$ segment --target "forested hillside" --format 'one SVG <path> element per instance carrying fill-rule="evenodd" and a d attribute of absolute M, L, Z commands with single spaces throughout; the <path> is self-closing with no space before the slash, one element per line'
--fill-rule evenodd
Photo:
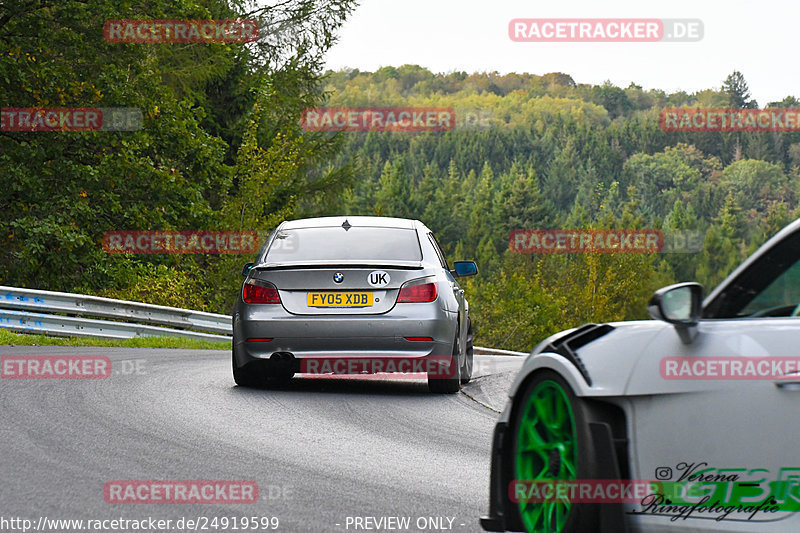
<path fill-rule="evenodd" d="M 476 259 L 482 272 L 466 286 L 477 329 L 477 344 L 524 350 L 549 333 L 584 322 L 644 317 L 645 304 L 652 290 L 675 280 L 698 279 L 710 288 L 768 236 L 797 215 L 800 138 L 797 133 L 666 133 L 659 128 L 659 112 L 667 106 L 756 107 L 743 76 L 733 72 L 718 89 L 691 94 L 580 84 L 567 74 L 435 74 L 419 66 L 384 67 L 376 72 L 347 71 L 322 73 L 323 59 L 355 4 L 354 0 L 291 0 L 268 7 L 248 0 L 178 0 L 168 5 L 152 0 L 114 6 L 101 0 L 4 0 L 0 12 L 0 108 L 136 108 L 144 119 L 138 131 L 0 131 L 0 284 L 90 294 L 228 313 L 241 283 L 240 270 L 248 256 L 108 254 L 101 248 L 105 232 L 123 230 L 270 230 L 282 219 L 335 214 L 372 214 L 419 218 L 435 231 L 451 259 Z M 518 228 L 692 228 L 705 232 L 704 251 L 698 254 L 518 254 L 508 250 L 508 234 Z M 454 108 L 458 122 L 452 131 L 416 133 L 390 132 L 333 133 L 306 131 L 299 122 L 304 109 L 321 106 L 429 106 Z M 152 44 L 104 40 L 103 25 L 113 19 L 233 19 L 243 12 L 265 30 L 254 43 Z M 789 96 L 766 106 L 797 107 L 798 101 Z"/>
<path fill-rule="evenodd" d="M 341 132 L 346 141 L 339 163 L 357 158 L 362 165 L 358 181 L 323 213 L 374 214 L 418 218 L 434 230 L 452 259 L 476 259 L 482 273 L 468 284 L 468 295 L 479 326 L 480 344 L 525 350 L 550 332 L 589 321 L 646 318 L 645 303 L 654 289 L 674 281 L 699 280 L 710 290 L 756 247 L 797 215 L 800 154 L 800 135 L 793 133 L 666 133 L 659 128 L 658 114 L 664 107 L 757 107 L 740 72 L 731 74 L 717 91 L 710 89 L 694 94 L 645 91 L 633 83 L 628 87 L 579 85 L 568 74 L 435 74 L 418 66 L 406 65 L 398 68 L 386 67 L 374 73 L 353 71 L 329 72 L 325 82 L 329 106 L 426 106 L 454 108 L 457 118 L 455 130 L 443 132 Z M 699 229 L 705 233 L 704 251 L 695 254 L 519 254 L 508 250 L 508 233 L 519 228 L 591 228 Z M 798 107 L 797 99 L 789 97 L 762 107 Z"/>

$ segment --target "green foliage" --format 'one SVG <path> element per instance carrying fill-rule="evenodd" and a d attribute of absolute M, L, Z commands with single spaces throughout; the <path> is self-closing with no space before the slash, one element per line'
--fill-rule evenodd
<path fill-rule="evenodd" d="M 374 214 L 422 219 L 436 234 L 450 259 L 477 259 L 482 274 L 466 283 L 480 344 L 526 350 L 550 333 L 582 323 L 643 318 L 646 303 L 653 289 L 676 280 L 700 279 L 709 289 L 778 228 L 799 214 L 800 135 L 794 133 L 732 134 L 663 132 L 657 122 L 661 108 L 681 106 L 754 106 L 743 75 L 733 72 L 719 90 L 667 93 L 631 83 L 627 88 L 577 83 L 569 74 L 434 73 L 418 65 L 386 66 L 375 72 L 347 70 L 320 75 L 325 54 L 355 3 L 351 0 L 292 0 L 271 5 L 243 0 L 124 1 L 114 4 L 97 0 L 4 0 L 0 8 L 0 89 L 4 105 L 67 107 L 137 107 L 143 111 L 144 127 L 138 132 L 0 132 L 0 283 L 93 294 L 228 313 L 240 284 L 240 264 L 252 258 L 239 256 L 135 256 L 106 254 L 99 245 L 105 231 L 125 229 L 195 229 L 268 231 L 283 219 L 334 214 Z M 521 255 L 508 250 L 508 234 L 517 228 L 645 228 L 704 231 L 706 236 L 702 254 L 625 254 Z M 109 18 L 233 18 L 242 12 L 259 19 L 264 35 L 254 44 L 113 44 L 102 39 L 102 25 Z M 304 107 L 324 105 L 451 107 L 457 112 L 453 131 L 429 133 L 375 132 L 336 134 L 302 131 L 298 119 Z M 774 105 L 797 105 L 792 96 Z"/>
<path fill-rule="evenodd" d="M 737 108 L 758 108 L 757 102 L 751 98 L 748 86 L 741 72 L 735 71 L 727 77 L 722 86 L 722 90 L 728 97 L 728 107 Z"/>
<path fill-rule="evenodd" d="M 742 237 L 745 227 L 740 208 L 733 193 L 729 192 L 721 209 L 713 224 L 706 233 L 705 246 L 697 271 L 699 281 L 709 287 L 713 287 L 725 278 L 743 259 L 746 251 Z"/>
<path fill-rule="evenodd" d="M 796 205 L 795 195 L 797 182 L 792 183 L 787 177 L 780 165 L 760 160 L 743 159 L 732 163 L 724 169 L 719 185 L 731 194 L 740 208 L 749 214 L 750 219 L 760 219 L 768 210 L 770 206 L 779 202 L 785 202 L 792 205 Z"/>
<path fill-rule="evenodd" d="M 699 279 L 709 290 L 731 272 L 745 256 L 790 220 L 798 207 L 797 195 L 800 142 L 796 134 L 766 134 L 664 133 L 657 124 L 660 108 L 690 105 L 729 107 L 732 95 L 749 99 L 743 77 L 730 78 L 722 90 L 704 90 L 694 94 L 645 91 L 634 84 L 623 90 L 608 83 L 594 87 L 575 83 L 567 74 L 434 74 L 416 65 L 384 68 L 377 72 L 345 71 L 328 73 L 326 89 L 331 91 L 330 106 L 434 106 L 477 111 L 485 118 L 477 127 L 438 133 L 349 133 L 340 162 L 356 156 L 365 163 L 361 179 L 344 193 L 345 201 L 331 206 L 322 213 L 377 214 L 419 218 L 435 232 L 450 259 L 476 259 L 481 274 L 466 284 L 477 331 L 477 343 L 525 351 L 554 331 L 588 322 L 646 318 L 646 304 L 654 289 L 673 282 Z M 706 236 L 703 253 L 637 254 L 588 254 L 528 256 L 508 251 L 509 232 L 527 228 L 652 228 L 667 231 L 697 230 Z"/>
<path fill-rule="evenodd" d="M 342 139 L 302 131 L 297 120 L 301 109 L 321 104 L 324 97 L 320 85 L 322 57 L 335 40 L 335 33 L 355 4 L 352 0 L 291 0 L 271 6 L 236 0 L 106 2 L 99 0 L 4 0 L 0 5 L 0 86 L 3 107 L 133 107 L 141 110 L 144 120 L 141 131 L 0 132 L 0 282 L 24 287 L 106 294 L 148 302 L 229 312 L 239 284 L 242 257 L 109 255 L 101 249 L 102 236 L 109 230 L 264 230 L 301 209 L 310 209 L 338 192 L 353 175 L 355 163 L 331 164 Z M 244 14 L 259 21 L 261 39 L 251 44 L 112 44 L 103 39 L 103 24 L 111 19 L 232 19 Z"/>
<path fill-rule="evenodd" d="M 656 267 L 655 257 L 642 254 L 621 254 L 583 253 L 570 256 L 552 254 L 539 258 L 521 256 L 507 252 L 502 268 L 491 278 L 483 277 L 468 281 L 467 288 L 470 299 L 470 311 L 474 314 L 480 342 L 490 346 L 501 346 L 514 350 L 527 351 L 544 338 L 561 330 L 588 322 L 603 322 L 646 318 L 645 311 L 647 301 L 655 289 L 672 281 L 669 272 Z"/>
<path fill-rule="evenodd" d="M 130 264 L 126 263 L 124 272 L 120 272 L 119 288 L 110 287 L 103 290 L 97 291 L 97 295 L 110 298 L 134 301 L 152 304 L 193 309 L 203 311 L 207 311 L 206 294 L 197 290 L 199 283 L 199 276 L 189 272 L 170 268 L 165 265 L 156 265 L 149 263 L 138 263 Z"/>

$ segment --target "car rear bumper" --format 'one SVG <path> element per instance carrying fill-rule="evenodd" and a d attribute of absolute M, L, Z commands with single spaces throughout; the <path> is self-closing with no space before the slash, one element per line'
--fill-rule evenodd
<path fill-rule="evenodd" d="M 300 338 L 277 338 L 267 342 L 237 342 L 237 351 L 241 357 L 237 362 L 241 365 L 257 360 L 270 359 L 275 352 L 291 353 L 296 359 L 311 358 L 319 359 L 376 358 L 420 358 L 428 356 L 442 356 L 452 351 L 452 343 L 397 341 L 392 338 L 374 337 L 368 337 L 359 339 L 321 338 L 310 339 Z"/>
<path fill-rule="evenodd" d="M 456 326 L 456 317 L 435 304 L 398 304 L 391 312 L 381 315 L 293 315 L 276 305 L 237 305 L 233 319 L 233 334 L 237 364 L 241 366 L 254 361 L 268 359 L 276 352 L 287 352 L 299 359 L 310 357 L 354 358 L 358 357 L 379 358 L 410 358 L 451 355 Z M 432 340 L 407 340 L 408 337 L 422 337 Z"/>

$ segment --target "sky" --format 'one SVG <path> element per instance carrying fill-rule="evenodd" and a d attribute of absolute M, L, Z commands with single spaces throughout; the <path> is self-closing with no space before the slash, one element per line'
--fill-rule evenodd
<path fill-rule="evenodd" d="M 338 43 L 328 52 L 326 66 L 330 69 L 355 68 L 372 71 L 387 65 L 417 64 L 435 72 L 525 72 L 539 75 L 551 72 L 566 72 L 578 83 L 602 84 L 606 80 L 625 88 L 632 82 L 644 88 L 691 92 L 711 88 L 720 88 L 726 77 L 735 70 L 742 72 L 749 86 L 752 97 L 763 107 L 788 95 L 800 96 L 800 68 L 792 56 L 800 47 L 800 3 L 790 0 L 732 1 L 710 0 L 673 0 L 666 2 L 615 0 L 562 0 L 547 3 L 528 0 L 361 0 L 361 4 L 340 30 Z M 705 35 L 697 42 L 567 43 L 513 42 L 508 34 L 508 23 L 514 18 L 618 18 L 701 19 Z"/>

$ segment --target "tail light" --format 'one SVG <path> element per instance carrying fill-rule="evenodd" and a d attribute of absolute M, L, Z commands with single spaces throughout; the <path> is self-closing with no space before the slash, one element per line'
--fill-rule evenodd
<path fill-rule="evenodd" d="M 245 303 L 266 304 L 280 304 L 281 300 L 277 289 L 273 284 L 252 278 L 245 282 L 243 290 L 243 299 Z"/>
<path fill-rule="evenodd" d="M 422 303 L 433 302 L 438 297 L 438 283 L 424 280 L 416 280 L 403 285 L 400 290 L 397 303 Z"/>

